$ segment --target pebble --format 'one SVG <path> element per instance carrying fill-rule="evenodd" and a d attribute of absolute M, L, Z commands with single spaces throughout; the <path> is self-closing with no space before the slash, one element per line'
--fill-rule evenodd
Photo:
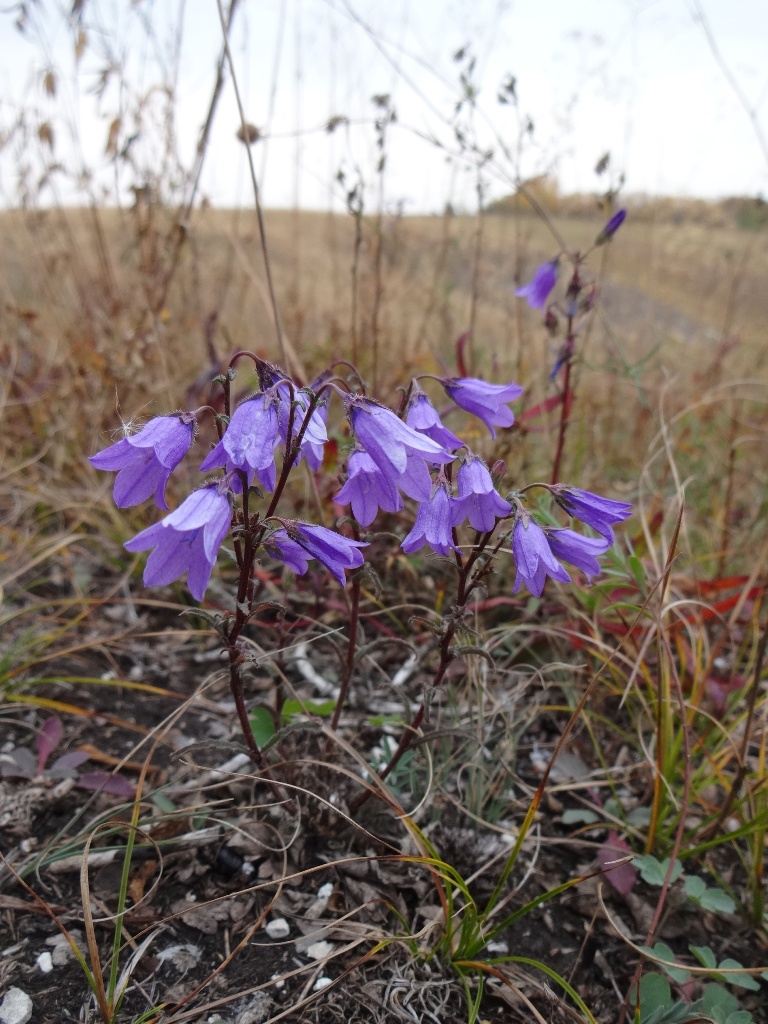
<path fill-rule="evenodd" d="M 0 1024 L 27 1024 L 32 1017 L 33 1005 L 32 1000 L 26 992 L 16 987 L 12 987 L 7 990 L 0 1006 Z"/>
<path fill-rule="evenodd" d="M 52 953 L 48 951 L 43 951 L 38 957 L 36 961 L 38 968 L 42 973 L 46 974 L 52 971 L 54 966 L 53 962 Z"/>
<path fill-rule="evenodd" d="M 286 938 L 290 933 L 290 926 L 285 918 L 276 918 L 267 923 L 265 929 L 270 938 L 279 939 Z"/>
<path fill-rule="evenodd" d="M 306 952 L 309 957 L 314 960 L 318 960 L 323 959 L 331 954 L 334 949 L 334 945 L 326 940 L 321 940 L 308 947 Z"/>
<path fill-rule="evenodd" d="M 323 977 L 318 978 L 313 987 L 312 991 L 317 992 L 322 990 L 326 988 L 332 984 L 332 979 L 326 976 L 321 976 Z"/>

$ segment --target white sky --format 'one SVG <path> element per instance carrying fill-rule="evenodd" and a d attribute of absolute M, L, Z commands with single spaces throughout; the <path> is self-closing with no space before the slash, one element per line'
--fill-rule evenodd
<path fill-rule="evenodd" d="M 614 173 L 625 172 L 626 191 L 703 196 L 768 193 L 768 161 L 746 111 L 716 61 L 689 0 L 242 0 L 232 35 L 232 48 L 248 119 L 271 136 L 252 150 L 267 206 L 343 207 L 336 172 L 363 176 L 368 205 L 378 198 L 373 94 L 390 93 L 398 122 L 388 130 L 385 200 L 410 212 L 440 210 L 447 200 L 470 210 L 475 204 L 475 174 L 425 138 L 434 137 L 455 153 L 451 116 L 460 91 L 454 51 L 467 44 L 476 58 L 477 143 L 496 148 L 485 174 L 489 199 L 510 192 L 515 175 L 555 170 L 563 191 L 597 191 L 607 183 L 592 172 L 597 159 L 609 149 Z M 174 45 L 179 42 L 175 148 L 182 166 L 191 167 L 198 130 L 208 105 L 221 37 L 216 0 L 84 0 L 82 22 L 89 42 L 78 66 L 73 57 L 72 29 L 63 0 L 37 0 L 24 35 L 15 30 L 12 16 L 0 13 L 0 130 L 6 133 L 22 117 L 33 127 L 48 119 L 56 135 L 56 157 L 71 171 L 92 170 L 105 198 L 128 198 L 127 188 L 146 174 L 168 179 L 160 137 L 164 134 L 162 92 L 152 90 L 173 67 Z M 699 0 L 720 51 L 763 131 L 768 135 L 768 0 Z M 230 81 L 221 100 L 200 188 L 215 205 L 251 204 L 244 147 L 234 137 L 240 122 Z M 130 150 L 138 166 L 115 165 L 104 154 L 110 122 L 145 94 L 143 133 Z M 17 202 L 20 161 L 39 168 L 46 147 L 22 142 L 18 132 L 0 153 L 0 203 Z M 519 109 L 496 102 L 498 85 L 509 73 L 516 77 Z M 122 89 L 115 75 L 99 100 L 93 90 L 109 58 L 124 69 Z M 64 202 L 82 202 L 72 175 L 58 175 L 55 198 Z M 40 79 L 47 66 L 56 69 L 59 85 L 55 101 L 45 96 Z M 518 155 L 518 117 L 530 116 L 536 128 Z M 334 115 L 345 115 L 353 124 L 330 135 L 316 130 Z M 122 146 L 136 127 L 124 116 L 119 138 Z M 502 155 L 494 134 L 509 148 L 511 159 Z"/>

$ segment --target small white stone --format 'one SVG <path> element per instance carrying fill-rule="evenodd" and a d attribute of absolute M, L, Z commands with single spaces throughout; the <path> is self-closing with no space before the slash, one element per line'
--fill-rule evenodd
<path fill-rule="evenodd" d="M 273 987 L 277 990 L 283 989 L 285 985 L 285 981 L 282 975 L 277 974 L 273 974 L 270 979 L 273 983 Z"/>
<path fill-rule="evenodd" d="M 332 882 L 327 882 L 321 886 L 318 890 L 317 895 L 317 899 L 319 900 L 323 899 L 327 900 L 331 895 L 334 887 Z"/>
<path fill-rule="evenodd" d="M 307 948 L 306 952 L 309 957 L 314 960 L 324 959 L 332 953 L 334 949 L 334 945 L 328 941 L 322 940 L 313 944 Z"/>
<path fill-rule="evenodd" d="M 487 952 L 505 955 L 509 953 L 509 947 L 507 943 L 503 941 L 489 941 L 485 948 Z"/>
<path fill-rule="evenodd" d="M 45 951 L 39 955 L 36 962 L 40 971 L 45 974 L 50 973 L 53 969 L 53 960 L 51 952 Z"/>
<path fill-rule="evenodd" d="M 26 992 L 16 987 L 12 987 L 7 990 L 0 1006 L 0 1024 L 27 1024 L 32 1017 L 33 1005 L 32 1000 Z"/>
<path fill-rule="evenodd" d="M 279 939 L 286 938 L 290 933 L 290 926 L 285 918 L 276 918 L 267 923 L 265 929 L 270 938 Z"/>
<path fill-rule="evenodd" d="M 332 979 L 326 976 L 321 976 L 323 977 L 318 978 L 313 987 L 312 991 L 317 992 L 322 990 L 326 988 L 332 984 Z"/>

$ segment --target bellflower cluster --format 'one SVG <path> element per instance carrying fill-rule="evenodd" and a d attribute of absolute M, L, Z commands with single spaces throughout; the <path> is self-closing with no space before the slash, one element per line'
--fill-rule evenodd
<path fill-rule="evenodd" d="M 573 565 L 590 579 L 600 572 L 598 558 L 614 542 L 613 526 L 628 516 L 632 507 L 568 485 L 550 486 L 555 501 L 570 515 L 595 528 L 600 538 L 587 538 L 569 529 L 542 528 L 516 498 L 517 509 L 499 493 L 487 465 L 448 427 L 417 381 L 413 380 L 401 415 L 363 394 L 344 393 L 343 400 L 354 446 L 346 463 L 346 477 L 333 500 L 348 506 L 360 528 L 369 528 L 380 511 L 393 514 L 404 509 L 404 495 L 418 502 L 413 524 L 400 544 L 407 555 L 428 547 L 437 554 L 462 558 L 456 530 L 467 523 L 487 540 L 500 522 L 513 519 L 511 546 L 516 565 L 515 593 L 523 586 L 540 596 L 547 576 L 564 583 L 571 579 L 562 563 Z M 294 465 L 303 457 L 313 471 L 321 466 L 327 437 L 327 393 L 335 387 L 330 370 L 309 389 L 300 389 L 277 368 L 256 359 L 261 391 L 241 401 L 223 423 L 219 439 L 199 465 L 200 471 L 223 470 L 223 475 L 192 492 L 175 511 L 129 540 L 125 546 L 130 552 L 150 551 L 143 577 L 148 586 L 165 585 L 185 575 L 193 597 L 203 599 L 222 542 L 233 523 L 237 526 L 235 552 L 241 572 L 240 592 L 248 589 L 246 560 L 254 558 L 259 547 L 301 576 L 314 558 L 344 587 L 348 572 L 362 567 L 367 542 L 315 524 L 273 515 L 288 476 L 284 466 L 278 482 L 277 453 L 281 446 Z M 154 495 L 156 504 L 166 512 L 165 490 L 171 474 L 188 452 L 196 430 L 196 412 L 155 417 L 140 431 L 90 458 L 94 467 L 117 473 L 113 494 L 119 507 L 135 505 Z M 497 430 L 514 425 L 511 403 L 523 392 L 517 383 L 493 384 L 474 377 L 437 378 L 455 406 L 479 418 L 495 438 Z M 244 482 L 274 494 L 265 520 L 243 499 L 243 514 L 233 521 L 233 508 Z M 554 260 L 538 282 L 539 295 L 557 273 Z"/>

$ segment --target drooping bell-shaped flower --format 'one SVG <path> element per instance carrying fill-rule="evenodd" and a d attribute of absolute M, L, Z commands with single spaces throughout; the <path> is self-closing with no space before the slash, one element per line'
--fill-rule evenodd
<path fill-rule="evenodd" d="M 452 538 L 452 523 L 450 499 L 447 481 L 442 476 L 434 487 L 430 499 L 419 503 L 414 526 L 402 542 L 401 547 L 407 553 L 413 553 L 427 544 L 438 554 L 449 555 L 451 551 L 459 551 Z"/>
<path fill-rule="evenodd" d="M 364 560 L 360 549 L 369 546 L 364 542 L 352 540 L 337 532 L 318 525 L 297 521 L 287 521 L 285 525 L 286 535 L 308 554 L 323 564 L 326 568 L 343 587 L 346 583 L 345 570 L 361 567 Z"/>
<path fill-rule="evenodd" d="M 489 429 L 492 437 L 496 437 L 495 427 L 510 427 L 514 422 L 514 414 L 507 404 L 520 397 L 523 391 L 522 387 L 513 382 L 505 385 L 495 385 L 476 378 L 465 377 L 459 378 L 445 379 L 441 381 L 448 395 L 457 405 L 481 419 Z"/>
<path fill-rule="evenodd" d="M 359 442 L 383 474 L 395 484 L 406 470 L 408 455 L 417 455 L 433 465 L 442 465 L 453 461 L 453 455 L 447 452 L 442 445 L 404 423 L 390 409 L 366 397 L 351 396 L 346 399 L 348 417 L 353 431 Z"/>
<path fill-rule="evenodd" d="M 242 402 L 235 410 L 222 438 L 205 459 L 199 468 L 204 471 L 224 466 L 228 473 L 238 469 L 247 475 L 249 486 L 255 476 L 267 492 L 274 489 L 276 477 L 274 450 L 278 442 L 278 419 L 277 402 L 274 396 L 259 394 Z"/>
<path fill-rule="evenodd" d="M 524 584 L 534 596 L 541 596 L 547 576 L 562 582 L 570 582 L 570 576 L 557 560 L 551 550 L 545 533 L 533 520 L 528 513 L 523 513 L 517 521 L 513 532 L 512 549 L 517 570 L 513 592 L 517 593 Z"/>
<path fill-rule="evenodd" d="M 136 552 L 154 548 L 147 561 L 143 578 L 146 586 L 159 586 L 171 583 L 186 572 L 188 576 L 187 584 L 190 592 L 197 600 L 202 600 L 221 544 L 230 527 L 232 510 L 232 494 L 226 481 L 215 481 L 191 493 L 180 506 L 158 523 L 142 531 L 124 545 L 128 551 Z"/>
<path fill-rule="evenodd" d="M 405 421 L 407 425 L 426 435 L 449 451 L 453 451 L 463 446 L 463 441 L 443 425 L 439 415 L 426 394 L 419 386 L 417 382 L 413 380 Z"/>
<path fill-rule="evenodd" d="M 626 209 L 619 209 L 608 221 L 602 229 L 595 242 L 596 245 L 601 245 L 610 240 L 624 222 L 627 213 Z"/>
<path fill-rule="evenodd" d="M 549 296 L 556 284 L 558 273 L 558 260 L 546 262 L 538 267 L 533 277 L 529 283 L 517 289 L 515 294 L 519 297 L 526 297 L 529 307 L 541 309 L 545 307 Z"/>
<path fill-rule="evenodd" d="M 403 509 L 403 502 L 394 483 L 383 474 L 369 455 L 361 450 L 356 450 L 350 456 L 347 466 L 348 478 L 339 492 L 334 496 L 334 500 L 343 505 L 351 504 L 353 516 L 361 526 L 367 527 L 371 524 L 380 509 L 389 512 L 395 512 Z"/>
<path fill-rule="evenodd" d="M 632 511 L 632 504 L 613 500 L 569 485 L 557 484 L 551 489 L 555 500 L 568 514 L 593 528 L 612 544 L 614 540 L 613 526 L 629 517 Z"/>
<path fill-rule="evenodd" d="M 319 470 L 323 460 L 324 446 L 328 439 L 325 418 L 327 410 L 324 405 L 312 410 L 306 429 L 303 434 L 298 461 L 304 456 L 313 472 Z M 277 385 L 277 392 L 280 398 L 278 412 L 280 438 L 285 445 L 290 421 L 291 397 L 291 388 L 284 382 Z M 294 388 L 292 438 L 296 437 L 301 429 L 310 407 L 310 400 L 306 393 Z"/>
<path fill-rule="evenodd" d="M 453 526 L 458 526 L 467 519 L 475 530 L 485 532 L 493 530 L 497 518 L 502 518 L 511 514 L 512 506 L 499 495 L 494 486 L 490 471 L 482 460 L 470 452 L 458 470 L 457 479 L 458 497 L 451 500 Z"/>
<path fill-rule="evenodd" d="M 116 505 L 121 508 L 130 507 L 141 503 L 154 493 L 155 502 L 163 511 L 168 509 L 165 492 L 170 475 L 186 454 L 192 443 L 196 427 L 196 419 L 193 413 L 183 412 L 153 418 L 136 434 L 126 437 L 88 459 L 95 468 L 107 471 L 117 471 L 113 489 L 113 497 Z"/>

